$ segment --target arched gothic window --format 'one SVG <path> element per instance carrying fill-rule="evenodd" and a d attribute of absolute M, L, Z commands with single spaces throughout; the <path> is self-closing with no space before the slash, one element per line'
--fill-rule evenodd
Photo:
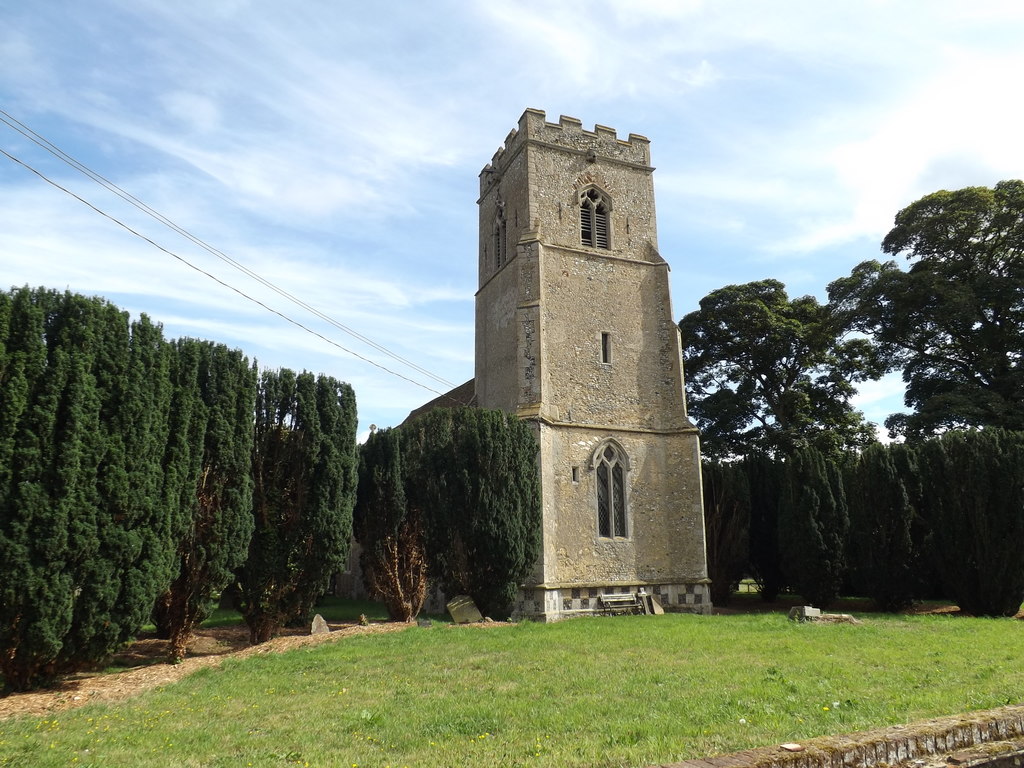
<path fill-rule="evenodd" d="M 606 249 L 610 248 L 609 223 L 610 202 L 600 190 L 592 187 L 582 194 L 580 200 L 580 227 L 581 244 L 588 246 Z"/>
<path fill-rule="evenodd" d="M 628 537 L 627 512 L 627 478 L 629 470 L 628 458 L 616 441 L 609 439 L 597 447 L 592 459 L 591 468 L 595 470 L 597 485 L 597 501 L 598 533 L 601 538 L 624 538 Z"/>

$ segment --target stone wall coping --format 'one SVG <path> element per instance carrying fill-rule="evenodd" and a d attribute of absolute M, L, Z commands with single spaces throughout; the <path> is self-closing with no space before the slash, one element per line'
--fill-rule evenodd
<path fill-rule="evenodd" d="M 817 737 L 800 743 L 801 751 L 788 751 L 780 745 L 757 748 L 729 754 L 668 764 L 659 764 L 656 768 L 871 768 L 875 766 L 895 766 L 906 763 L 922 764 L 934 756 L 947 755 L 946 763 L 959 765 L 988 763 L 994 761 L 975 751 L 982 745 L 1005 745 L 1004 753 L 1024 749 L 1024 703 L 999 708 L 843 735 Z M 971 750 L 975 759 L 961 753 Z"/>

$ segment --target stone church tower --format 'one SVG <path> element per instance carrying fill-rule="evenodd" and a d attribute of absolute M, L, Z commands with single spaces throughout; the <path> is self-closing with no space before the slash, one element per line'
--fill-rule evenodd
<path fill-rule="evenodd" d="M 686 414 L 678 330 L 670 305 L 668 265 L 658 252 L 649 139 L 633 134 L 623 141 L 607 126 L 584 131 L 579 120 L 563 116 L 557 124 L 547 122 L 543 111 L 528 109 L 480 176 L 479 287 L 476 297 L 475 405 L 515 413 L 533 426 L 538 437 L 544 525 L 542 555 L 516 606 L 516 616 L 551 620 L 610 609 L 626 595 L 654 593 L 667 611 L 710 611 L 705 553 L 698 433 Z"/>

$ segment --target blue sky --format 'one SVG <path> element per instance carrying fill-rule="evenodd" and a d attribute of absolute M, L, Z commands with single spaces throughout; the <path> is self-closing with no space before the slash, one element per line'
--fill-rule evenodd
<path fill-rule="evenodd" d="M 784 281 L 791 295 L 824 295 L 826 285 L 864 259 L 880 257 L 879 244 L 899 209 L 928 192 L 1024 177 L 1024 3 L 950 0 L 799 2 L 621 1 L 391 2 L 196 0 L 46 0 L 30 3 L 0 2 L 0 108 L 178 225 L 302 302 L 448 382 L 461 383 L 472 376 L 478 175 L 526 107 L 543 109 L 554 122 L 561 113 L 652 139 L 661 253 L 670 261 L 675 316 L 680 318 L 716 287 L 771 277 Z M 307 333 L 128 232 L 9 159 L 0 155 L 0 285 L 43 285 L 98 296 L 162 322 L 168 337 L 195 336 L 239 347 L 263 366 L 308 369 L 351 382 L 357 392 L 362 434 L 371 422 L 388 427 L 445 387 L 290 302 L 86 178 L 1 123 L 0 148 L 192 264 L 335 342 Z M 898 376 L 863 387 L 857 404 L 877 423 L 901 405 Z M 390 374 L 336 346 L 347 348 L 407 378 Z"/>

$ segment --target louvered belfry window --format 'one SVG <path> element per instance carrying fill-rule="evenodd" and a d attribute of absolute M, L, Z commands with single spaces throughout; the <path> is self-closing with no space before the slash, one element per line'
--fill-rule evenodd
<path fill-rule="evenodd" d="M 617 450 L 611 445 L 607 445 L 601 453 L 596 465 L 597 485 L 598 529 L 600 537 L 611 538 L 625 538 L 627 534 L 625 479 L 624 463 Z"/>
<path fill-rule="evenodd" d="M 581 241 L 583 245 L 606 249 L 610 248 L 609 227 L 609 205 L 600 191 L 595 188 L 591 188 L 581 196 L 580 210 L 581 232 Z"/>

